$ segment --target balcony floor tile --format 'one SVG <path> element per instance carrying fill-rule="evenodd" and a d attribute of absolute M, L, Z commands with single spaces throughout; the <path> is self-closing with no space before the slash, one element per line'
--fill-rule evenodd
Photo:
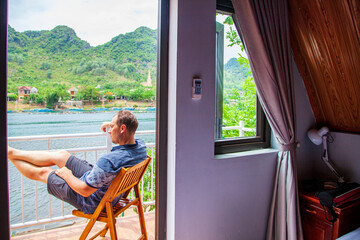
<path fill-rule="evenodd" d="M 79 223 L 74 225 L 65 227 L 58 228 L 50 230 L 41 231 L 41 232 L 25 234 L 20 236 L 16 236 L 11 238 L 13 240 L 54 240 L 74 240 L 79 238 L 87 223 Z M 116 225 L 117 231 L 117 235 L 119 240 L 127 240 L 138 239 L 140 235 L 140 227 L 138 218 L 137 214 L 132 216 L 128 216 L 118 219 Z M 147 232 L 149 240 L 155 239 L 155 211 L 151 211 L 153 212 L 145 213 L 145 217 Z M 88 236 L 90 237 L 96 233 L 96 232 L 101 230 L 105 223 L 97 222 Z M 110 234 L 108 231 L 105 238 L 98 237 L 97 239 L 110 239 Z"/>

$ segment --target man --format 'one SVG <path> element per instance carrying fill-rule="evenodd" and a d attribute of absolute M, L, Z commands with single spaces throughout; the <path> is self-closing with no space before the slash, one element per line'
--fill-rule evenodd
<path fill-rule="evenodd" d="M 112 142 L 118 145 L 112 148 L 111 152 L 99 158 L 94 166 L 85 161 L 77 158 L 65 150 L 51 152 L 41 151 L 26 151 L 8 147 L 8 157 L 19 171 L 25 176 L 30 179 L 40 181 L 47 184 L 48 192 L 58 198 L 72 205 L 86 213 L 93 213 L 109 186 L 111 182 L 122 167 L 129 167 L 141 162 L 147 157 L 146 147 L 143 141 L 134 137 L 138 124 L 136 117 L 130 111 L 120 111 L 113 117 L 112 121 L 103 123 L 100 129 L 105 132 L 107 127 L 111 127 L 108 132 L 111 136 Z M 49 167 L 56 165 L 60 168 L 56 170 Z M 114 202 L 119 200 L 119 196 Z"/>

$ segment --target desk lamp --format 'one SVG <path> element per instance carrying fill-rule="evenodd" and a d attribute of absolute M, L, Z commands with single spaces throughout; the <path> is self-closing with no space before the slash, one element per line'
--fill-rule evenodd
<path fill-rule="evenodd" d="M 329 160 L 328 154 L 327 143 L 328 134 L 329 130 L 328 128 L 324 126 L 318 130 L 314 129 L 310 129 L 307 133 L 307 134 L 309 138 L 314 144 L 319 145 L 322 143 L 323 143 L 323 154 L 322 159 L 325 163 L 336 176 L 338 178 L 338 182 L 340 183 L 344 183 L 344 177 L 337 171 L 333 165 Z"/>

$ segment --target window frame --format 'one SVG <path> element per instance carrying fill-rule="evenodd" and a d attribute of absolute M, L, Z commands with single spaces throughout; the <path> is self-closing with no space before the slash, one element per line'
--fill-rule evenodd
<path fill-rule="evenodd" d="M 263 110 L 257 96 L 256 107 L 256 116 L 257 120 L 256 127 L 256 136 L 238 138 L 215 139 L 215 155 L 247 151 L 266 148 L 270 147 L 270 142 L 271 130 Z M 239 27 L 233 6 L 231 0 L 217 0 L 216 10 L 220 13 L 230 15 L 233 19 L 233 21 L 237 29 L 239 29 Z M 242 41 L 241 33 L 238 32 L 240 37 Z"/>
<path fill-rule="evenodd" d="M 0 119 L 0 158 L 4 161 L 1 161 L 0 168 L 0 201 L 2 204 L 5 214 L 1 215 L 0 219 L 2 226 L 0 229 L 0 236 L 3 236 L 5 238 L 10 236 L 10 227 L 9 202 L 8 173 L 7 150 L 7 103 L 6 99 L 7 95 L 7 33 L 8 1 L 7 0 L 3 1 L 0 1 L 0 79 L 2 79 L 0 82 L 0 113 L 2 117 Z"/>

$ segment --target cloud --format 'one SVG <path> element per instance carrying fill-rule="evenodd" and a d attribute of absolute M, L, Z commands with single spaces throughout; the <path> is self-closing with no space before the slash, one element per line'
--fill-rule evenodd
<path fill-rule="evenodd" d="M 73 28 L 79 37 L 94 46 L 110 41 L 112 38 L 122 33 L 130 32 L 141 26 L 146 26 L 153 29 L 157 28 L 157 20 L 158 16 L 157 12 L 158 4 L 158 0 L 137 0 L 135 5 L 134 1 L 120 0 L 63 0 L 59 1 L 41 0 L 9 0 L 9 24 L 18 31 L 33 30 L 49 30 L 59 25 L 65 25 Z"/>

